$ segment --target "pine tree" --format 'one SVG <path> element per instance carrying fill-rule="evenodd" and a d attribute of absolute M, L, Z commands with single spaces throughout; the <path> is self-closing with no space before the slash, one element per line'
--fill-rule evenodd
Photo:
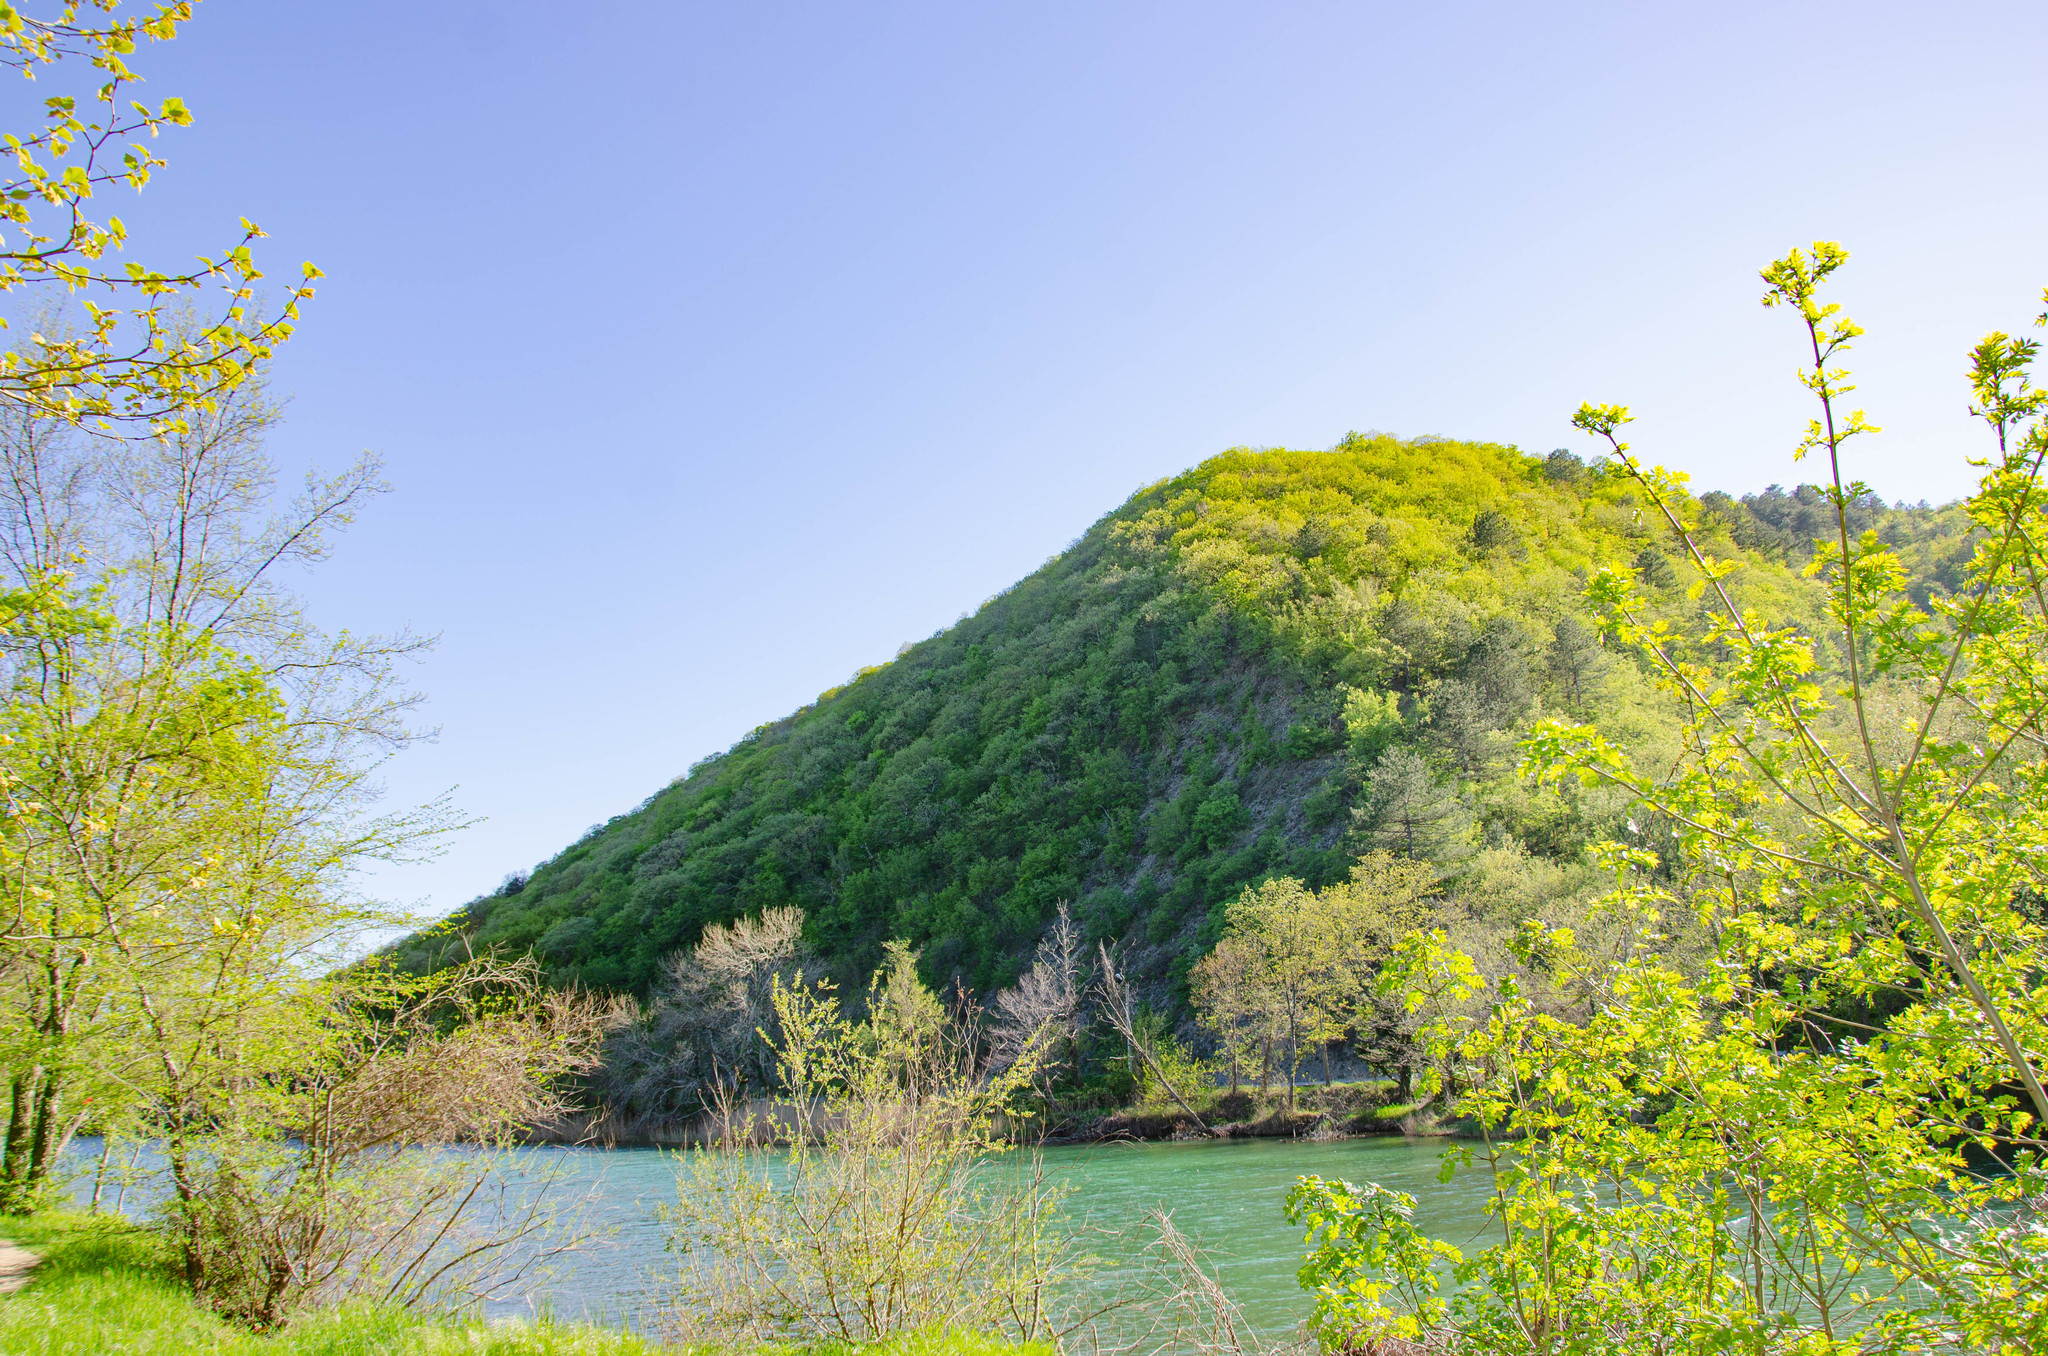
<path fill-rule="evenodd" d="M 1453 861 L 1470 854 L 1473 819 L 1454 787 L 1439 781 L 1423 758 L 1410 748 L 1398 747 L 1389 750 L 1368 774 L 1366 802 L 1353 814 L 1367 844 L 1413 858 L 1441 861 Z"/>

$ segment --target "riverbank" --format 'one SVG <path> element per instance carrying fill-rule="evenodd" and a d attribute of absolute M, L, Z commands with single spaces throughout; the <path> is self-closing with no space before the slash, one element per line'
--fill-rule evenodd
<path fill-rule="evenodd" d="M 1114 1141 L 1161 1141 L 1183 1139 L 1339 1138 L 1398 1135 L 1434 1137 L 1454 1132 L 1422 1106 L 1391 1100 L 1396 1088 L 1391 1081 L 1363 1080 L 1297 1086 L 1291 1106 L 1284 1089 L 1201 1089 L 1189 1095 L 1188 1106 L 1160 1097 L 1136 1105 L 1058 1104 L 1009 1131 L 1016 1142 L 1072 1145 Z M 623 1123 L 582 1112 L 528 1129 L 523 1138 L 530 1145 L 679 1149 L 729 1141 L 733 1122 L 724 1116 L 701 1115 L 678 1121 L 639 1120 Z M 765 1098 L 745 1103 L 739 1124 L 758 1126 L 757 1141 L 767 1138 L 769 1126 L 789 1109 Z"/>
<path fill-rule="evenodd" d="M 1056 1109 L 1046 1130 L 1046 1142 L 1061 1144 L 1214 1138 L 1235 1139 L 1300 1138 L 1329 1139 L 1390 1135 L 1433 1136 L 1448 1132 L 1423 1108 L 1388 1100 L 1394 1086 L 1387 1082 L 1367 1081 L 1297 1087 L 1291 1106 L 1284 1091 L 1212 1090 L 1190 1097 L 1187 1107 L 1170 1100 L 1110 1109 L 1075 1107 Z"/>
<path fill-rule="evenodd" d="M 173 1272 L 169 1252 L 156 1232 L 115 1218 L 48 1211 L 31 1217 L 0 1218 L 0 1236 L 41 1258 L 18 1293 L 0 1297 L 0 1351 L 7 1356 L 235 1356 L 583 1356 L 653 1356 L 675 1350 L 621 1329 L 554 1321 L 481 1322 L 435 1317 L 354 1303 L 306 1316 L 280 1334 L 259 1336 L 225 1323 L 196 1304 Z M 1048 1351 L 968 1334 L 909 1337 L 867 1348 L 832 1346 L 805 1352 L 778 1350 L 774 1356 L 992 1356 L 1050 1356 Z M 693 1356 L 719 1356 L 691 1348 Z"/>

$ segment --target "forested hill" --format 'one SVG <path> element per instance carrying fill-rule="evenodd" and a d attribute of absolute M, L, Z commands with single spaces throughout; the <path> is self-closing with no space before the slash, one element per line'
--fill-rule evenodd
<path fill-rule="evenodd" d="M 1256 879 L 1287 873 L 1317 884 L 1342 877 L 1359 850 L 1373 845 L 1435 859 L 1451 873 L 1483 844 L 1572 859 L 1590 837 L 1616 831 L 1597 796 L 1529 792 L 1513 778 L 1513 734 L 1542 712 L 1597 720 L 1640 744 L 1667 728 L 1637 673 L 1605 653 L 1579 602 L 1586 572 L 1606 563 L 1633 567 L 1665 609 L 1688 607 L 1657 528 L 1624 481 L 1561 452 L 1535 458 L 1501 445 L 1354 435 L 1330 452 L 1233 450 L 1138 493 L 1059 556 L 963 621 L 750 736 L 459 914 L 441 934 L 400 945 L 408 964 L 430 966 L 455 946 L 534 948 L 557 979 L 644 992 L 705 924 L 785 904 L 805 910 L 808 941 L 847 980 L 863 978 L 892 936 L 917 944 L 928 980 L 988 991 L 1012 982 L 1057 904 L 1068 900 L 1091 936 L 1132 943 L 1140 972 L 1176 981 L 1218 935 L 1222 902 Z M 1747 558 L 1738 586 L 1772 621 L 1816 619 L 1818 588 L 1798 574 L 1810 537 L 1832 526 L 1816 492 L 1773 490 L 1741 500 L 1705 495 L 1702 520 L 1723 554 Z M 1859 502 L 1859 518 L 1901 544 L 1922 588 L 1939 588 L 1961 558 L 1964 525 L 1953 510 L 1890 509 Z"/>

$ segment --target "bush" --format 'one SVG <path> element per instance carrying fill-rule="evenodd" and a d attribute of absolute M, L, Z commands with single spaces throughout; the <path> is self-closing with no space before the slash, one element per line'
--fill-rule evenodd
<path fill-rule="evenodd" d="M 978 1053 L 969 1022 L 946 1011 L 916 978 L 914 954 L 892 943 L 889 962 L 869 989 L 864 1020 L 842 1014 L 830 987 L 774 984 L 782 1103 L 727 1109 L 724 1143 L 690 1152 L 681 1174 L 677 1202 L 663 1209 L 670 1249 L 684 1258 L 665 1304 L 668 1326 L 683 1341 L 727 1343 L 873 1342 L 921 1330 L 970 1328 L 1030 1342 L 1053 1332 L 1047 1291 L 1064 1262 L 1048 1228 L 1060 1200 L 1035 1155 L 1010 1149 L 1001 1134 L 1021 1113 L 1040 1059 L 1036 1044 L 993 1074 Z"/>
<path fill-rule="evenodd" d="M 409 1308 L 484 1298 L 520 1275 L 553 1225 L 544 1190 L 506 1171 L 505 1153 L 519 1129 L 561 1109 L 551 1088 L 564 1075 L 589 1065 L 607 1014 L 583 996 L 547 989 L 534 962 L 479 961 L 426 980 L 410 980 L 368 966 L 326 996 L 334 1003 L 259 1064 L 238 1064 L 194 1083 L 147 1122 L 162 1146 L 169 1193 L 160 1211 L 187 1285 L 217 1313 L 262 1332 L 280 1327 L 301 1311 L 355 1297 Z"/>

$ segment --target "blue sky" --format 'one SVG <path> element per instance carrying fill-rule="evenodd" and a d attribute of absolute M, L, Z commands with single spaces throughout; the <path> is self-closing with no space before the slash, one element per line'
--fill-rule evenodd
<path fill-rule="evenodd" d="M 1953 497 L 1967 485 L 1962 349 L 1988 329 L 2026 325 L 2048 280 L 2048 183 L 2040 134 L 2048 7 L 2009 5 L 733 5 L 205 1 L 183 38 L 137 59 L 153 94 L 183 96 L 198 122 L 161 143 L 171 167 L 124 213 L 151 261 L 218 246 L 241 214 L 270 231 L 269 262 L 316 261 L 329 275 L 275 375 L 293 405 L 274 449 L 289 469 L 379 452 L 395 486 L 304 588 L 322 623 L 362 630 L 408 624 L 442 637 L 418 675 L 441 737 L 392 766 L 392 794 L 415 800 L 445 789 L 482 820 L 434 863 L 380 874 L 379 891 L 422 908 L 448 910 L 656 789 L 690 763 L 980 605 L 1140 487 L 1234 444 L 1327 447 L 1351 428 L 1573 447 L 1567 415 L 1584 398 L 1634 405 L 1640 450 L 1731 492 L 1797 478 L 1787 456 L 1803 419 L 1791 319 L 1760 309 L 1755 269 L 1794 243 L 1837 237 L 1856 254 L 1838 296 L 1872 332 L 1852 357 L 1875 421 L 1861 474 L 1888 497 Z"/>

